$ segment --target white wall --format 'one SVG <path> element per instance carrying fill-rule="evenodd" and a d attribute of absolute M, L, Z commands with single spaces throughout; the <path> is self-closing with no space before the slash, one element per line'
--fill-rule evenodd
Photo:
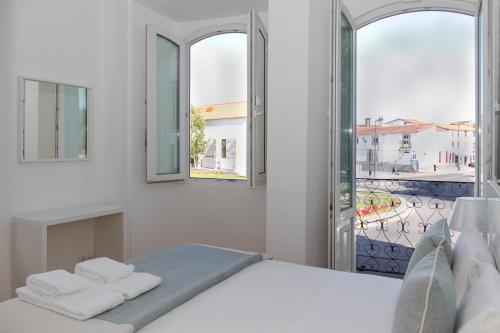
<path fill-rule="evenodd" d="M 146 184 L 145 154 L 144 150 L 146 75 L 145 51 L 145 24 L 153 24 L 176 33 L 178 29 L 176 24 L 130 0 L 44 0 L 7 0 L 0 3 L 1 80 L 0 165 L 0 301 L 11 296 L 11 262 L 10 225 L 13 216 L 27 212 L 102 201 L 117 203 L 125 207 L 127 256 L 136 256 L 174 244 L 189 242 L 200 242 L 258 251 L 265 250 L 265 189 L 255 190 L 245 187 L 217 184 Z M 93 88 L 93 106 L 91 161 L 26 164 L 18 164 L 17 159 L 16 133 L 17 129 L 17 79 L 19 75 L 84 85 Z M 179 24 L 179 30 L 192 31 L 200 24 L 194 23 Z M 229 21 L 246 22 L 246 15 Z"/>
<path fill-rule="evenodd" d="M 308 100 L 307 173 L 307 198 L 306 221 L 307 225 L 306 232 L 306 265 L 326 267 L 328 263 L 328 236 L 328 153 L 328 117 L 330 89 L 329 82 L 330 75 L 329 68 L 331 50 L 330 41 L 331 0 L 309 0 L 309 73 Z"/>
<path fill-rule="evenodd" d="M 328 104 L 329 32 L 330 0 L 272 0 L 269 17 L 261 13 L 265 22 L 269 21 L 270 38 L 269 61 L 269 96 L 268 197 L 265 190 L 217 183 L 206 184 L 197 182 L 146 184 L 146 158 L 144 149 L 146 82 L 146 24 L 153 24 L 181 38 L 209 25 L 247 22 L 248 15 L 198 22 L 175 23 L 130 0 L 44 0 L 7 0 L 0 3 L 1 79 L 0 165 L 1 169 L 0 216 L 0 300 L 10 297 L 10 225 L 12 216 L 26 212 L 101 201 L 115 202 L 124 206 L 126 211 L 128 256 L 137 256 L 171 245 L 188 242 L 200 242 L 249 250 L 272 252 L 279 259 L 319 266 L 326 266 L 327 245 L 327 153 L 328 131 L 326 113 Z M 16 78 L 18 74 L 85 85 L 94 88 L 92 160 L 87 162 L 30 164 L 18 164 L 16 160 Z M 291 169 L 289 161 L 297 161 Z M 266 217 L 269 221 L 266 234 Z"/>
<path fill-rule="evenodd" d="M 8 84 L 7 76 L 12 76 L 10 66 L 13 60 L 13 56 L 11 48 L 13 44 L 13 37 L 10 32 L 13 20 L 11 16 L 12 12 L 13 1 L 4 1 L 0 3 L 0 46 L 0 79 L 0 108 L 0 114 L 2 114 L 2 120 L 0 124 L 0 187 L 10 189 L 11 185 L 10 176 L 7 171 L 12 168 L 12 163 L 11 158 L 16 159 L 15 151 L 13 157 L 6 155 L 12 153 L 11 146 L 15 141 L 16 136 L 14 132 L 16 127 L 15 112 L 15 103 L 10 96 L 15 94 L 15 88 Z M 10 244 L 11 232 L 8 213 L 10 210 L 11 200 L 9 190 L 0 190 L 0 282 L 0 300 L 4 300 L 10 296 L 11 273 L 10 268 Z"/>
<path fill-rule="evenodd" d="M 329 37 L 330 1 L 326 0 L 272 0 L 269 5 L 269 110 L 267 200 L 267 251 L 272 253 L 278 259 L 307 264 L 323 266 L 327 265 L 327 233 L 328 213 L 327 204 L 328 192 L 327 188 L 328 176 L 327 162 L 328 140 L 328 122 L 326 117 L 329 98 Z"/>
<path fill-rule="evenodd" d="M 205 133 L 208 140 L 216 140 L 216 153 L 215 160 L 219 161 L 219 165 L 222 170 L 228 170 L 243 176 L 247 176 L 247 118 L 235 118 L 231 119 L 224 119 L 210 120 L 206 122 Z M 225 158 L 222 158 L 222 139 L 232 140 L 232 139 L 236 140 L 236 159 Z M 218 165 L 214 165 L 215 169 Z M 237 168 L 233 168 L 235 164 Z"/>
<path fill-rule="evenodd" d="M 15 215 L 32 211 L 103 201 L 123 202 L 118 179 L 125 179 L 124 156 L 117 144 L 124 137 L 120 126 L 124 103 L 116 99 L 117 96 L 126 96 L 126 91 L 122 89 L 124 63 L 128 55 L 119 54 L 123 43 L 116 35 L 122 11 L 128 2 L 116 0 L 103 2 L 99 0 L 5 0 L 0 3 L 1 59 L 0 106 L 2 117 L 0 127 L 0 301 L 11 296 L 11 219 Z M 17 164 L 17 75 L 80 84 L 94 88 L 93 121 L 94 140 L 92 162 Z"/>
<path fill-rule="evenodd" d="M 133 19 L 132 30 L 133 43 L 132 64 L 132 75 L 131 154 L 131 175 L 130 208 L 132 226 L 132 254 L 135 256 L 176 244 L 189 242 L 204 243 L 250 250 L 265 250 L 265 228 L 266 194 L 264 189 L 254 190 L 244 186 L 234 186 L 217 183 L 205 184 L 193 182 L 188 184 L 180 183 L 145 184 L 146 166 L 146 158 L 144 150 L 144 137 L 146 122 L 145 111 L 146 85 L 145 28 L 147 24 L 152 24 L 176 36 L 180 39 L 207 25 L 246 22 L 246 16 L 243 17 L 177 24 L 141 5 L 134 3 L 132 14 Z"/>

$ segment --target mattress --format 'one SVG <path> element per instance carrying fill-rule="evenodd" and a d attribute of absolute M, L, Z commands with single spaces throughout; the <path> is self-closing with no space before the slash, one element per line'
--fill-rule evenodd
<path fill-rule="evenodd" d="M 138 331 L 144 333 L 177 332 L 233 333 L 300 332 L 343 332 L 359 332 L 384 333 L 391 332 L 393 318 L 402 280 L 366 275 L 340 272 L 270 260 L 257 263 L 251 266 L 204 292 Z"/>

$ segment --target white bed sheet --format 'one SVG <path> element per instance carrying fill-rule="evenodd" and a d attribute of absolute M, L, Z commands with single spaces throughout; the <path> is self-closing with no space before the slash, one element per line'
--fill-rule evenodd
<path fill-rule="evenodd" d="M 394 313 L 402 280 L 373 276 L 340 272 L 270 260 L 260 262 L 251 266 L 204 292 L 141 329 L 138 333 L 192 333 L 196 332 L 213 333 L 265 333 L 290 332 L 295 333 L 310 332 L 319 333 L 323 332 L 384 333 L 391 332 Z"/>

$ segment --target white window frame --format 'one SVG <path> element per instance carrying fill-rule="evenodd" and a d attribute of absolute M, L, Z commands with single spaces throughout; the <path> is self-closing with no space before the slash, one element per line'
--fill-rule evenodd
<path fill-rule="evenodd" d="M 196 32 L 179 41 L 170 33 L 149 25 L 147 27 L 147 124 L 146 133 L 147 161 L 147 182 L 183 181 L 201 183 L 227 183 L 231 186 L 258 186 L 265 185 L 266 173 L 255 174 L 255 158 L 265 158 L 256 154 L 254 149 L 256 142 L 255 138 L 256 128 L 253 121 L 256 117 L 264 116 L 266 127 L 267 113 L 267 48 L 268 42 L 267 33 L 262 22 L 253 11 L 249 16 L 248 24 L 240 23 L 211 26 Z M 190 94 L 190 47 L 201 40 L 224 33 L 246 33 L 248 46 L 247 88 L 248 86 L 247 99 L 248 108 L 247 117 L 247 180 L 218 179 L 204 179 L 190 178 L 190 144 L 189 140 Z M 156 164 L 156 89 L 156 35 L 164 37 L 179 47 L 179 127 L 178 131 L 179 141 L 179 172 L 175 174 L 158 174 Z M 259 28 L 265 36 L 265 75 L 264 80 L 265 104 L 259 103 L 254 93 L 255 85 L 253 78 L 257 74 L 254 67 L 255 59 L 253 47 L 254 39 L 254 31 L 258 31 Z M 263 132 L 264 137 L 265 151 L 267 150 L 267 127 Z"/>
<path fill-rule="evenodd" d="M 231 186 L 237 186 L 252 187 L 265 186 L 266 180 L 266 172 L 259 175 L 256 174 L 256 154 L 254 154 L 256 142 L 254 132 L 255 132 L 254 119 L 262 114 L 256 112 L 257 99 L 254 93 L 255 87 L 253 78 L 257 75 L 253 67 L 254 58 L 253 53 L 254 35 L 253 31 L 256 29 L 261 29 L 265 31 L 266 45 L 266 65 L 265 82 L 266 90 L 264 99 L 266 103 L 264 106 L 265 110 L 264 114 L 266 127 L 264 133 L 265 151 L 267 151 L 267 47 L 267 33 L 256 13 L 252 12 L 248 24 L 240 23 L 235 23 L 210 26 L 192 33 L 183 39 L 186 46 L 185 57 L 185 63 L 186 83 L 184 104 L 186 108 L 186 137 L 188 141 L 185 152 L 187 159 L 185 170 L 188 182 L 203 184 L 225 183 Z M 247 164 L 246 180 L 190 178 L 190 165 L 189 161 L 190 153 L 189 133 L 190 101 L 190 69 L 191 65 L 190 52 L 191 46 L 203 40 L 211 37 L 230 33 L 242 33 L 247 35 L 247 109 Z"/>
<path fill-rule="evenodd" d="M 190 51 L 192 46 L 201 41 L 214 36 L 232 33 L 241 33 L 247 35 L 247 52 L 249 55 L 250 38 L 247 25 L 242 23 L 233 23 L 231 24 L 210 26 L 197 31 L 189 35 L 183 39 L 186 46 L 185 59 L 186 87 L 185 104 L 187 108 L 186 113 L 186 137 L 188 142 L 185 154 L 189 163 L 190 154 L 190 144 L 189 140 L 190 134 L 190 130 L 189 126 L 190 120 L 190 98 L 191 100 L 190 83 L 191 75 L 190 71 L 191 63 L 191 56 Z M 190 177 L 190 162 L 185 168 L 188 182 L 207 184 L 220 183 L 251 186 L 251 160 L 251 150 L 252 146 L 251 141 L 251 116 L 250 109 L 248 109 L 247 116 L 247 180 L 219 179 L 194 178 Z M 251 85 L 251 73 L 249 69 L 247 71 L 247 85 Z M 246 61 L 250 63 L 250 57 Z M 247 103 L 250 103 L 247 96 Z"/>
<path fill-rule="evenodd" d="M 384 6 L 378 6 L 373 9 L 362 14 L 354 18 L 354 22 L 357 29 L 361 28 L 374 22 L 388 17 L 411 12 L 428 11 L 442 11 L 459 13 L 474 16 L 476 15 L 477 5 L 471 2 L 447 0 L 425 0 L 423 1 L 400 1 Z"/>
<path fill-rule="evenodd" d="M 452 12 L 469 15 L 478 18 L 481 6 L 486 7 L 488 15 L 485 19 L 487 27 L 494 33 L 483 39 L 486 55 L 484 62 L 485 68 L 483 78 L 487 77 L 489 70 L 496 81 L 490 85 L 485 82 L 484 89 L 488 90 L 482 96 L 476 95 L 476 100 L 483 99 L 485 107 L 484 119 L 480 119 L 478 107 L 476 111 L 476 157 L 475 161 L 476 167 L 476 195 L 485 195 L 484 186 L 488 181 L 500 189 L 500 175 L 495 175 L 496 164 L 500 163 L 500 156 L 496 156 L 496 145 L 500 144 L 495 142 L 495 135 L 500 129 L 492 122 L 495 112 L 500 112 L 500 61 L 498 39 L 500 35 L 499 22 L 500 5 L 498 1 L 486 0 L 479 0 L 478 2 L 466 1 L 438 0 L 425 0 L 421 1 L 401 1 L 385 6 L 378 6 L 354 18 L 355 25 L 358 29 L 377 21 L 388 17 L 411 12 L 428 11 L 441 11 Z M 482 128 L 482 124 L 490 125 L 490 129 Z M 480 67 L 477 59 L 476 70 Z M 477 43 L 475 52 L 479 51 Z M 479 80 L 475 84 L 478 89 Z M 481 79 L 478 75 L 477 80 Z"/>
<path fill-rule="evenodd" d="M 185 54 L 185 46 L 167 31 L 163 31 L 154 26 L 148 25 L 147 29 L 147 98 L 146 102 L 147 106 L 147 132 L 146 136 L 147 158 L 147 182 L 183 181 L 186 177 L 186 167 L 185 169 L 186 160 L 183 152 L 185 151 L 187 135 L 186 131 L 185 96 L 185 68 L 184 64 Z M 158 174 L 156 164 L 156 151 L 157 147 L 156 142 L 156 100 L 157 96 L 156 85 L 156 35 L 164 37 L 179 47 L 179 88 L 178 103 L 179 107 L 178 111 L 179 127 L 178 131 L 179 141 L 179 172 L 174 174 Z"/>
<path fill-rule="evenodd" d="M 250 43 L 249 62 L 251 77 L 251 86 L 249 86 L 249 93 L 250 99 L 249 108 L 253 121 L 257 124 L 256 119 L 262 117 L 264 125 L 262 132 L 264 143 L 264 150 L 261 155 L 256 149 L 258 141 L 259 131 L 258 125 L 253 125 L 251 135 L 252 133 L 252 165 L 251 182 L 254 187 L 261 186 L 265 186 L 267 181 L 267 152 L 268 106 L 268 96 L 267 92 L 268 86 L 268 33 L 260 17 L 253 10 L 250 15 Z M 258 68 L 258 60 L 254 47 L 257 43 L 257 34 L 263 35 L 264 41 L 264 59 L 263 68 Z M 258 81 L 253 79 L 259 75 L 258 70 L 264 70 L 263 85 L 263 96 L 258 96 Z M 257 169 L 259 163 L 259 159 L 263 159 L 264 171 L 260 173 Z"/>
<path fill-rule="evenodd" d="M 500 190 L 500 172 L 498 172 L 500 165 L 500 142 L 497 141 L 500 131 L 500 127 L 498 129 L 497 116 L 500 116 L 500 54 L 499 56 L 500 48 L 500 43 L 498 39 L 500 36 L 500 4 L 497 0 L 490 3 L 491 21 L 491 39 L 490 37 L 492 53 L 491 51 L 492 61 L 492 99 L 493 106 L 492 125 L 492 152 L 493 156 L 492 167 L 492 174 L 493 182 L 498 193 Z"/>

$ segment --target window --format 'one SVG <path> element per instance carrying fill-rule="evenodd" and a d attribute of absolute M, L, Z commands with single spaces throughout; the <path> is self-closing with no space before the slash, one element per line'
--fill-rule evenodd
<path fill-rule="evenodd" d="M 221 144 L 221 148 L 222 154 L 221 152 L 221 157 L 225 159 L 227 156 L 227 152 L 226 139 L 223 139 Z"/>
<path fill-rule="evenodd" d="M 373 137 L 372 140 L 372 144 L 374 145 L 378 145 L 379 143 L 379 137 L 377 136 L 378 137 Z"/>
<path fill-rule="evenodd" d="M 187 47 L 170 36 L 151 26 L 147 27 L 147 182 L 184 180 L 196 178 L 226 180 L 243 180 L 252 185 L 264 184 L 266 175 L 267 95 L 267 33 L 259 17 L 252 13 L 248 27 L 240 24 L 204 29 Z M 189 66 L 185 66 L 185 60 L 189 60 Z"/>
<path fill-rule="evenodd" d="M 249 122 L 247 97 L 248 93 L 247 84 L 248 69 L 247 58 L 247 33 L 242 33 L 229 32 L 216 34 L 202 39 L 190 45 L 189 49 L 190 55 L 190 119 L 190 153 L 191 157 L 190 178 L 221 179 L 232 179 L 247 180 L 248 176 L 249 157 L 247 153 L 249 149 Z M 214 157 L 216 161 L 210 169 L 204 161 L 204 155 L 211 140 L 219 140 L 221 147 L 221 155 Z M 235 137 L 233 150 L 237 156 L 227 157 L 228 141 L 227 136 Z M 230 163 L 223 159 L 231 159 Z"/>
<path fill-rule="evenodd" d="M 176 42 L 173 38 L 148 25 L 147 32 L 147 122 L 147 158 L 148 162 L 147 173 L 147 181 L 165 181 L 181 179 L 184 177 L 184 166 L 185 162 L 181 156 L 185 146 L 184 129 L 184 117 L 180 116 L 181 105 L 180 90 L 182 77 L 180 72 L 182 55 L 183 51 L 180 43 Z"/>
<path fill-rule="evenodd" d="M 410 134 L 403 134 L 402 146 L 405 147 L 410 147 Z"/>

